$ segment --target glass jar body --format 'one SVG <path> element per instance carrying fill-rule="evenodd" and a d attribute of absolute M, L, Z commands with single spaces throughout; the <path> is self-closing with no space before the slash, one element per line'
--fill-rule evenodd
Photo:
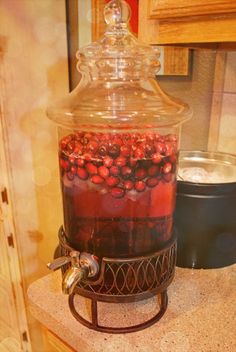
<path fill-rule="evenodd" d="M 140 256 L 160 250 L 170 241 L 173 235 L 173 214 L 175 206 L 176 188 L 176 173 L 178 157 L 178 146 L 180 127 L 174 127 L 154 129 L 140 128 L 135 131 L 113 129 L 97 131 L 82 129 L 84 128 L 70 129 L 59 127 L 59 158 L 61 185 L 64 211 L 64 227 L 68 242 L 75 249 L 88 252 L 100 257 L 112 257 L 116 258 Z"/>

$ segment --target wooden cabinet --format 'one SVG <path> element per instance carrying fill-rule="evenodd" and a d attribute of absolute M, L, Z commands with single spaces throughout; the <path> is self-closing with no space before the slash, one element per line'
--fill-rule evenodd
<path fill-rule="evenodd" d="M 49 344 L 50 348 L 50 352 L 77 352 L 69 346 L 57 336 L 55 334 L 48 330 L 46 330 L 45 333 L 46 333 L 46 337 L 47 341 Z"/>
<path fill-rule="evenodd" d="M 141 0 L 139 3 L 139 35 L 140 39 L 153 44 L 177 44 L 200 43 L 229 43 L 236 42 L 236 1 L 228 0 L 177 0 Z"/>
<path fill-rule="evenodd" d="M 236 2 L 231 0 L 177 0 L 149 0 L 149 14 L 151 18 L 162 19 L 179 18 L 183 17 L 208 15 L 225 14 L 229 13 L 236 12 Z"/>

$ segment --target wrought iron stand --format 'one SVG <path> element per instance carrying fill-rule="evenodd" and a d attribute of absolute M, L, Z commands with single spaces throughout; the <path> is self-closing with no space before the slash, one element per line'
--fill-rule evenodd
<path fill-rule="evenodd" d="M 72 294 L 69 295 L 69 306 L 72 314 L 79 322 L 91 329 L 102 332 L 111 333 L 125 333 L 138 331 L 150 326 L 159 320 L 166 311 L 168 303 L 167 288 L 173 279 L 176 260 L 176 238 L 174 237 L 170 243 L 163 249 L 149 255 L 131 258 L 111 258 L 103 257 L 101 260 L 99 274 L 92 280 L 81 281 L 76 287 Z M 149 298 L 160 293 L 160 306 L 159 310 L 152 318 L 137 325 L 120 327 L 115 327 L 103 326 L 99 324 L 98 310 L 97 301 L 117 303 L 134 302 Z M 77 294 L 91 299 L 91 321 L 87 320 L 79 314 L 75 307 L 74 299 Z M 60 253 L 65 256 L 74 250 L 67 242 L 63 227 L 59 231 Z M 62 269 L 63 274 L 70 264 L 66 264 Z"/>

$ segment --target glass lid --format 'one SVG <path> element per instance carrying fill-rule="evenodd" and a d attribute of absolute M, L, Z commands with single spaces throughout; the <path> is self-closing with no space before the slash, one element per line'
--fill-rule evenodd
<path fill-rule="evenodd" d="M 129 31 L 128 24 L 130 17 L 130 7 L 124 0 L 112 0 L 104 7 L 104 17 L 107 27 L 103 37 L 80 50 L 77 55 L 79 61 L 77 66 L 82 76 L 78 86 L 64 98 L 56 102 L 48 108 L 47 113 L 50 119 L 61 125 L 74 128 L 105 129 L 127 129 L 154 128 L 178 125 L 191 117 L 191 110 L 188 105 L 178 99 L 174 98 L 163 92 L 155 78 L 156 74 L 160 68 L 157 49 L 139 42 L 133 34 Z"/>

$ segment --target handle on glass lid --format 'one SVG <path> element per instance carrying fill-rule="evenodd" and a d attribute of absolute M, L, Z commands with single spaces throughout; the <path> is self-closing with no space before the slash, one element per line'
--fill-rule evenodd
<path fill-rule="evenodd" d="M 131 10 L 129 6 L 126 1 L 122 0 L 112 0 L 105 6 L 104 11 L 104 17 L 105 21 L 109 27 L 113 27 L 120 26 L 120 25 L 127 26 L 131 16 Z"/>

